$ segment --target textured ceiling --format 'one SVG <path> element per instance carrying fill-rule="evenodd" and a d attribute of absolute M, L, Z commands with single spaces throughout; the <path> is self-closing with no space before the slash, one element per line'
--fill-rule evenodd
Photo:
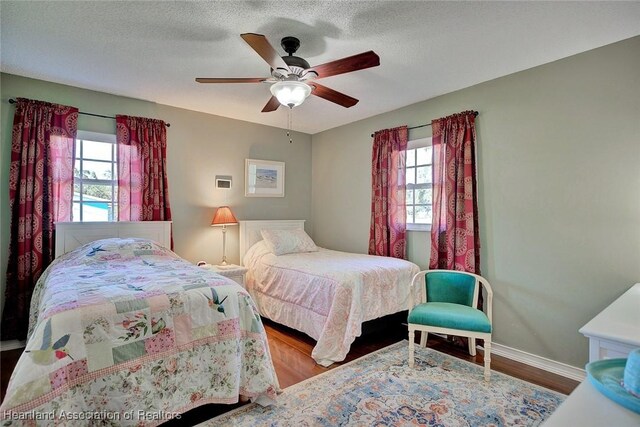
<path fill-rule="evenodd" d="M 238 35 L 246 32 L 263 33 L 277 50 L 282 36 L 298 36 L 302 44 L 297 54 L 315 65 L 373 49 L 382 59 L 379 67 L 324 79 L 318 82 L 361 100 L 356 106 L 347 109 L 313 96 L 293 111 L 293 129 L 311 134 L 398 108 L 442 94 L 608 44 L 640 34 L 640 2 L 409 2 L 387 1 L 173 2 L 155 1 L 133 2 L 56 2 L 2 1 L 0 5 L 1 71 L 160 103 L 278 127 L 287 127 L 286 108 L 270 113 L 259 112 L 270 97 L 268 84 L 197 84 L 194 77 L 260 77 L 269 75 L 269 67 Z"/>

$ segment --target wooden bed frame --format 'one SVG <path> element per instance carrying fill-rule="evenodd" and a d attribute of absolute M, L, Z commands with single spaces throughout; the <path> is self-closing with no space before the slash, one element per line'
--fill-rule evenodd
<path fill-rule="evenodd" d="M 107 238 L 120 237 L 124 238 L 128 237 L 143 238 L 153 240 L 165 247 L 171 248 L 171 227 L 172 221 L 143 221 L 139 222 L 55 222 L 55 258 L 84 244 L 97 240 Z"/>
<path fill-rule="evenodd" d="M 305 220 L 253 220 L 249 221 L 239 221 L 240 225 L 240 242 L 239 246 L 240 254 L 240 264 L 243 265 L 243 259 L 246 253 L 254 244 L 262 239 L 260 231 L 263 229 L 267 229 L 290 230 L 300 229 L 304 230 L 304 226 Z"/>

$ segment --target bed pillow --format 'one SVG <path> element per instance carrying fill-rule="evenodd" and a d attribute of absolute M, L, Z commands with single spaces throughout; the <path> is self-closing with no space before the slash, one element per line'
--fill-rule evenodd
<path fill-rule="evenodd" d="M 292 253 L 313 252 L 318 251 L 318 248 L 310 237 L 309 237 L 303 229 L 290 230 L 262 229 L 261 234 L 269 250 L 277 256 Z"/>
<path fill-rule="evenodd" d="M 98 262 L 122 259 L 143 258 L 147 256 L 158 257 L 179 258 L 176 254 L 152 240 L 139 238 L 107 238 L 94 241 L 81 246 L 65 254 L 65 258 L 74 258 L 79 260 L 83 263 L 87 261 L 93 261 Z"/>

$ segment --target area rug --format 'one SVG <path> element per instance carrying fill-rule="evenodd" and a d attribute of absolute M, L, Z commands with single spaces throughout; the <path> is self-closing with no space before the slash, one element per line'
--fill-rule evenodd
<path fill-rule="evenodd" d="M 414 369 L 407 367 L 408 341 L 403 341 L 285 389 L 278 399 L 277 404 L 270 407 L 249 404 L 210 420 L 201 426 L 393 426 L 538 426 L 565 400 L 563 395 L 509 376 L 492 371 L 491 382 L 485 383 L 482 367 L 427 348 L 416 346 L 416 363 Z"/>

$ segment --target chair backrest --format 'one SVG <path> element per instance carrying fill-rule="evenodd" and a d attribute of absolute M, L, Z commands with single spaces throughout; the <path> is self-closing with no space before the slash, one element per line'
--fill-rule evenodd
<path fill-rule="evenodd" d="M 476 278 L 472 275 L 463 272 L 451 271 L 428 271 L 425 276 L 426 290 L 426 300 L 429 302 L 445 302 L 459 304 L 473 307 L 477 304 L 478 286 Z"/>

